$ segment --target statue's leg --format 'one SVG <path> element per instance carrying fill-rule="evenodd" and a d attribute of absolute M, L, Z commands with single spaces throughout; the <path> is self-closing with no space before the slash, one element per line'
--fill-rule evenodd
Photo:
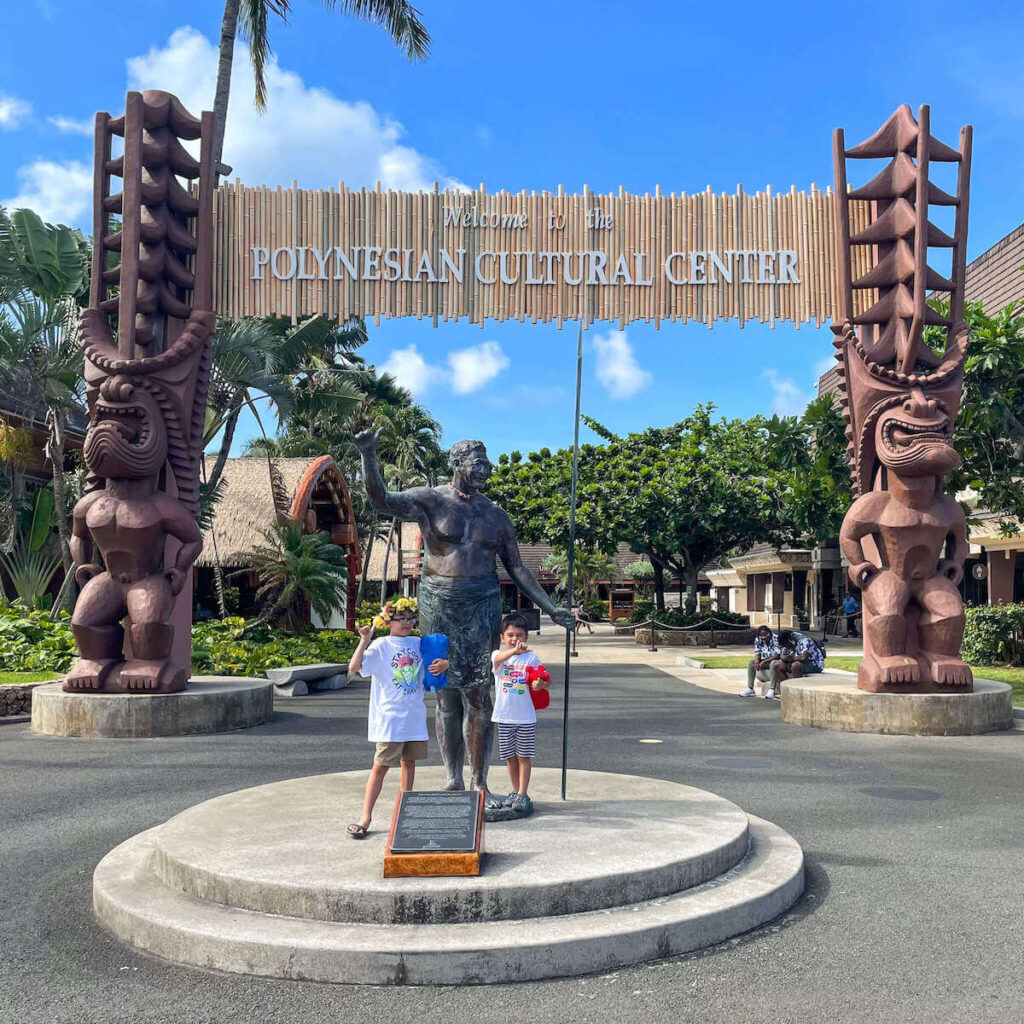
<path fill-rule="evenodd" d="M 172 664 L 170 660 L 175 628 L 169 621 L 174 601 L 169 582 L 163 575 L 153 574 L 131 586 L 127 593 L 132 658 L 124 663 L 120 673 L 121 683 L 126 690 L 169 693 L 184 689 L 187 678 L 186 668 Z"/>
<path fill-rule="evenodd" d="M 493 711 L 493 701 L 492 690 L 489 679 L 482 683 L 465 689 L 463 693 L 466 709 L 464 724 L 465 743 L 469 753 L 472 789 L 487 792 L 487 774 L 493 741 L 494 728 L 491 718 Z"/>
<path fill-rule="evenodd" d="M 920 671 L 917 659 L 906 654 L 906 627 L 905 612 L 911 596 L 907 581 L 888 568 L 880 572 L 871 580 L 863 592 L 863 603 L 867 614 L 864 619 L 864 628 L 867 645 L 866 655 L 859 672 L 861 678 L 878 685 L 906 684 L 919 682 Z"/>
<path fill-rule="evenodd" d="M 965 622 L 962 599 L 956 586 L 948 577 L 940 575 L 921 582 L 916 597 L 924 611 L 918 627 L 918 633 L 921 656 L 927 665 L 933 681 L 940 686 L 969 687 L 974 683 L 971 669 L 959 657 Z"/>
<path fill-rule="evenodd" d="M 455 681 L 449 671 L 450 680 L 448 686 L 436 691 L 435 731 L 447 777 L 444 790 L 464 790 L 463 771 L 465 759 L 465 742 L 463 734 L 463 697 L 461 689 L 454 685 Z"/>
<path fill-rule="evenodd" d="M 86 583 L 77 601 L 72 618 L 72 629 L 81 656 L 73 665 L 64 680 L 63 688 L 67 691 L 96 691 L 105 689 L 112 670 L 121 662 L 124 636 L 121 620 L 126 610 L 122 589 L 106 571 L 95 576 Z"/>

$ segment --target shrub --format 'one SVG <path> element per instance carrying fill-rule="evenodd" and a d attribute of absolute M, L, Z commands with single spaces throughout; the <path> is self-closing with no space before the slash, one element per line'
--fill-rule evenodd
<path fill-rule="evenodd" d="M 70 625 L 70 614 L 62 613 L 53 621 L 46 613 L 37 610 L 29 611 L 19 606 L 0 604 L 0 662 L 7 671 L 41 671 L 66 672 L 77 657 L 77 650 Z"/>
<path fill-rule="evenodd" d="M 354 633 L 342 630 L 308 630 L 297 635 L 264 627 L 242 634 L 246 622 L 239 617 L 222 620 L 209 620 L 193 625 L 193 669 L 194 673 L 233 676 L 259 676 L 268 668 L 307 663 L 349 661 L 358 639 Z M 0 605 L 0 662 L 6 670 L 66 672 L 77 657 L 77 651 L 68 616 L 65 612 L 52 621 L 43 612 L 23 610 L 15 606 Z"/>
<path fill-rule="evenodd" d="M 1024 604 L 969 607 L 966 610 L 966 624 L 962 648 L 962 656 L 970 665 L 995 665 L 1024 666 Z"/>
<path fill-rule="evenodd" d="M 593 599 L 585 602 L 584 609 L 592 621 L 601 621 L 608 618 L 608 602 L 598 599 Z"/>

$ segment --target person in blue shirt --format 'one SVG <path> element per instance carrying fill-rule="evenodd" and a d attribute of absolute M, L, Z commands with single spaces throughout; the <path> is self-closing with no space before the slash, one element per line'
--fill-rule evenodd
<path fill-rule="evenodd" d="M 789 677 L 795 678 L 823 672 L 825 658 L 822 650 L 811 637 L 797 631 L 785 629 L 779 632 L 779 643 L 782 650 L 782 660 Z"/>
<path fill-rule="evenodd" d="M 842 608 L 844 613 L 847 617 L 847 635 L 850 637 L 858 637 L 858 633 L 856 625 L 856 617 L 859 610 L 859 606 L 857 600 L 852 594 L 848 594 L 843 602 Z"/>

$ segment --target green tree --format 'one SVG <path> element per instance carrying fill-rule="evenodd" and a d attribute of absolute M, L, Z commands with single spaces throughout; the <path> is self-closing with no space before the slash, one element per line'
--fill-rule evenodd
<path fill-rule="evenodd" d="M 566 595 L 566 600 L 575 603 L 582 597 L 583 605 L 598 599 L 598 582 L 613 578 L 616 571 L 615 559 L 602 551 L 576 545 L 573 579 L 575 594 L 570 597 L 567 593 L 568 573 L 568 553 L 564 550 L 554 552 L 543 561 L 542 568 L 556 576 L 560 582 L 560 591 Z"/>
<path fill-rule="evenodd" d="M 1024 305 L 1012 303 L 993 316 L 987 316 L 979 302 L 966 302 L 964 313 L 970 332 L 965 368 L 963 398 L 954 433 L 954 445 L 963 458 L 960 467 L 948 475 L 947 488 L 951 493 L 958 493 L 969 487 L 977 494 L 976 507 L 990 511 L 1001 518 L 1004 529 L 1015 529 L 1012 520 L 1024 522 L 1024 339 Z M 937 328 L 928 328 L 935 343 L 945 343 Z M 935 302 L 935 307 L 948 314 L 948 303 Z"/>
<path fill-rule="evenodd" d="M 262 111 L 266 106 L 267 97 L 265 77 L 266 63 L 272 52 L 269 35 L 270 22 L 276 17 L 285 23 L 292 7 L 290 0 L 226 0 L 222 21 L 219 49 L 218 70 L 214 103 L 215 127 L 215 162 L 221 162 L 230 88 L 235 39 L 239 34 L 248 45 L 254 80 L 255 106 Z M 429 52 L 430 37 L 419 17 L 419 11 L 406 0 L 321 0 L 323 6 L 383 27 L 395 43 L 404 50 L 409 60 L 423 60 Z"/>
<path fill-rule="evenodd" d="M 758 541 L 779 543 L 802 531 L 795 513 L 804 511 L 793 484 L 801 474 L 778 469 L 764 419 L 713 420 L 711 405 L 704 405 L 681 423 L 619 436 L 588 417 L 585 421 L 606 443 L 581 446 L 577 532 L 583 545 L 610 550 L 616 542 L 625 541 L 633 551 L 647 555 L 652 564 L 658 610 L 664 610 L 665 571 L 678 573 L 686 585 L 686 609 L 691 615 L 697 607 L 697 575 L 707 564 L 735 548 L 745 548 Z M 544 541 L 564 548 L 568 532 L 571 450 L 553 453 L 546 449 L 525 459 L 517 452 L 502 460 L 487 492 L 505 507 L 526 541 Z"/>
<path fill-rule="evenodd" d="M 17 398 L 24 418 L 46 426 L 47 454 L 52 468 L 56 523 L 59 535 L 61 560 L 66 573 L 72 564 L 69 545 L 70 530 L 65 472 L 65 440 L 68 416 L 84 409 L 83 357 L 75 339 L 77 315 L 88 279 L 89 248 L 81 234 L 65 226 L 45 224 L 32 210 L 18 210 L 9 216 L 0 207 L 0 388 Z"/>
<path fill-rule="evenodd" d="M 263 603 L 262 609 L 248 629 L 286 618 L 292 628 L 300 627 L 306 601 L 325 621 L 341 605 L 347 592 L 348 575 L 342 549 L 332 544 L 327 533 L 304 534 L 300 523 L 284 517 L 263 533 L 265 543 L 254 547 L 248 558 L 249 566 L 245 571 L 255 571 L 259 584 L 255 597 Z"/>

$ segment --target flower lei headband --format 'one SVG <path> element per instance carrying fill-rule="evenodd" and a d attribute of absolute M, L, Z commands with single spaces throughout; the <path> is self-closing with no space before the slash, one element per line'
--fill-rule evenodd
<path fill-rule="evenodd" d="M 418 604 L 416 598 L 402 597 L 383 605 L 380 614 L 374 617 L 373 625 L 376 630 L 386 627 L 397 612 L 404 611 L 418 612 Z"/>

